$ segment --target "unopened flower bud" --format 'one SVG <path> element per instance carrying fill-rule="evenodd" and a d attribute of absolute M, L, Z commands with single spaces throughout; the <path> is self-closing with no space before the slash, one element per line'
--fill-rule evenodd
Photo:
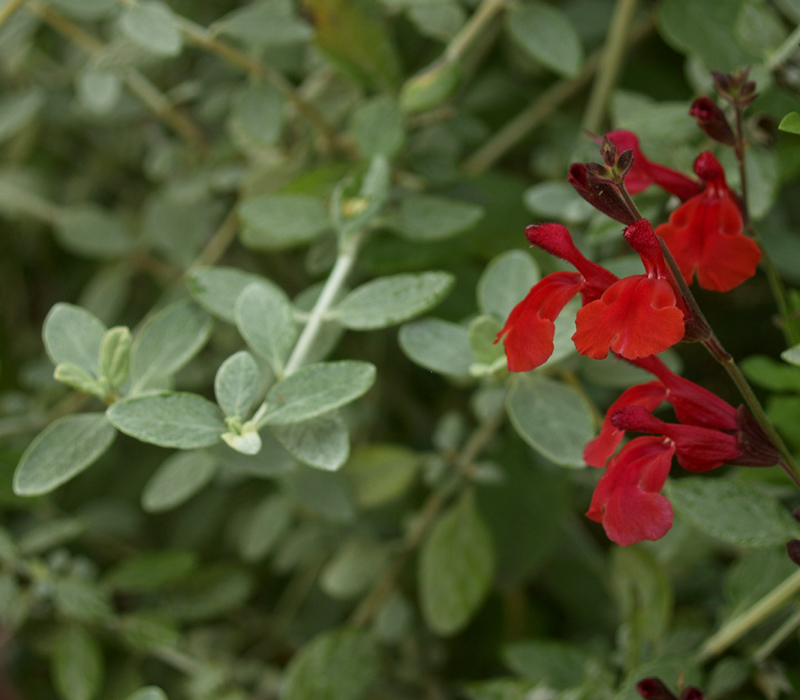
<path fill-rule="evenodd" d="M 589 166 L 598 164 L 591 164 L 575 163 L 570 166 L 568 181 L 575 189 L 579 195 L 597 209 L 615 220 L 627 225 L 634 223 L 638 219 L 630 210 L 619 191 L 608 178 L 596 175 L 589 170 Z"/>
<path fill-rule="evenodd" d="M 661 680 L 654 677 L 649 677 L 638 682 L 636 688 L 640 695 L 647 700 L 675 700 L 675 697 Z"/>
<path fill-rule="evenodd" d="M 682 691 L 679 697 L 679 700 L 704 700 L 704 694 L 698 689 L 692 686 L 689 686 Z"/>
<path fill-rule="evenodd" d="M 728 146 L 734 147 L 736 143 L 735 135 L 724 113 L 713 101 L 706 97 L 702 97 L 695 100 L 690 109 L 689 114 L 695 117 L 700 128 L 711 138 Z"/>
<path fill-rule="evenodd" d="M 607 136 L 603 136 L 600 151 L 601 156 L 604 162 L 609 169 L 612 169 L 616 167 L 617 159 L 617 151 L 616 147 Z"/>
<path fill-rule="evenodd" d="M 786 547 L 789 558 L 796 564 L 800 567 L 800 540 L 796 539 L 792 539 L 787 543 Z"/>

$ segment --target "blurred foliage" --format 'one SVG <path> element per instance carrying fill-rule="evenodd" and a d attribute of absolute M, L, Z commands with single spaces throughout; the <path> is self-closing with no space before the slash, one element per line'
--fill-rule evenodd
<path fill-rule="evenodd" d="M 588 256 L 630 270 L 618 227 L 588 207 L 564 182 L 570 161 L 598 159 L 587 130 L 634 129 L 649 157 L 688 173 L 697 152 L 714 148 L 687 114 L 692 97 L 711 93 L 710 73 L 750 65 L 760 93 L 748 113 L 750 208 L 786 283 L 800 284 L 798 92 L 800 3 L 795 0 L 198 0 L 5 0 L 0 3 L 0 219 L 0 698 L 71 700 L 339 700 L 420 698 L 626 700 L 644 675 L 701 687 L 709 698 L 776 698 L 800 690 L 797 596 L 774 597 L 798 575 L 782 549 L 798 528 L 787 513 L 799 500 L 777 470 L 733 470 L 671 482 L 676 524 L 664 540 L 621 550 L 584 516 L 597 474 L 583 465 L 582 447 L 595 433 L 602 410 L 641 375 L 628 366 L 578 357 L 570 344 L 575 308 L 561 314 L 553 359 L 529 375 L 509 376 L 501 346 L 492 343 L 509 311 L 553 263 L 528 252 L 522 230 L 536 220 L 564 221 Z M 800 452 L 800 354 L 781 339 L 766 278 L 760 275 L 730 294 L 697 295 L 716 331 L 757 386 L 779 431 Z M 679 346 L 669 363 L 734 403 L 738 402 L 722 371 L 696 347 Z M 775 603 L 755 624 L 727 637 L 714 634 L 767 598 Z M 648 192 L 638 202 L 653 222 L 663 221 L 674 201 Z M 733 160 L 724 161 L 730 182 L 738 182 Z"/>

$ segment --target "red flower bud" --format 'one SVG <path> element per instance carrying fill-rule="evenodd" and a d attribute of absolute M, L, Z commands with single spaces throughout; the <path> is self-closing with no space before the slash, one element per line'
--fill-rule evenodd
<path fill-rule="evenodd" d="M 588 166 L 593 164 L 573 163 L 569 169 L 568 182 L 573 186 L 579 195 L 594 207 L 611 218 L 624 224 L 629 225 L 636 221 L 636 216 L 630 210 L 619 191 L 610 180 L 599 176 L 591 171 Z"/>
<path fill-rule="evenodd" d="M 637 684 L 637 690 L 641 696 L 647 700 L 675 700 L 675 697 L 661 680 L 657 678 L 652 677 L 641 680 Z"/>
<path fill-rule="evenodd" d="M 736 139 L 732 129 L 724 113 L 713 101 L 706 97 L 700 97 L 692 104 L 689 114 L 695 117 L 700 128 L 711 138 L 725 145 L 732 147 L 736 146 Z"/>

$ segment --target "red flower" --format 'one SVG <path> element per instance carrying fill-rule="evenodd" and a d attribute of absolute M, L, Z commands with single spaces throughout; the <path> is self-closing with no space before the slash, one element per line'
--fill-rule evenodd
<path fill-rule="evenodd" d="M 528 227 L 525 234 L 531 242 L 574 265 L 580 272 L 557 272 L 547 275 L 534 286 L 527 295 L 511 312 L 495 342 L 503 339 L 509 371 L 516 372 L 530 371 L 544 363 L 554 351 L 553 343 L 555 328 L 554 321 L 567 303 L 580 291 L 584 301 L 595 299 L 607 288 L 616 281 L 617 277 L 600 266 L 586 259 L 575 246 L 567 229 L 559 224 L 552 223 Z"/>
<path fill-rule="evenodd" d="M 701 288 L 718 291 L 727 291 L 734 288 L 755 274 L 756 268 L 761 258 L 761 252 L 757 244 L 743 233 L 743 220 L 737 200 L 727 185 L 723 170 L 716 158 L 709 152 L 705 152 L 696 159 L 694 167 L 696 173 L 706 184 L 704 191 L 688 200 L 670 215 L 669 222 L 658 226 L 655 233 L 663 238 L 675 259 L 687 283 L 691 284 L 696 273 Z"/>
<path fill-rule="evenodd" d="M 684 313 L 676 306 L 677 299 L 669 280 L 660 247 L 649 223 L 640 219 L 625 230 L 624 237 L 640 256 L 645 266 L 646 274 L 632 276 L 616 281 L 604 291 L 601 297 L 585 305 L 578 313 L 576 319 L 576 332 L 573 336 L 577 352 L 595 359 L 604 359 L 610 350 L 627 359 L 634 359 L 660 353 L 680 341 L 684 334 Z"/>
<path fill-rule="evenodd" d="M 633 166 L 626 176 L 625 183 L 626 188 L 630 194 L 637 194 L 653 184 L 657 185 L 685 201 L 699 193 L 701 189 L 701 184 L 677 171 L 649 160 L 644 155 L 639 146 L 639 139 L 633 132 L 622 130 L 617 130 L 606 134 L 610 141 L 617 147 L 618 151 L 632 150 L 634 157 Z"/>
<path fill-rule="evenodd" d="M 673 515 L 672 507 L 667 498 L 660 494 L 669 473 L 675 446 L 671 441 L 652 436 L 636 438 L 625 445 L 611 461 L 597 484 L 587 516 L 602 524 L 609 539 L 623 546 L 637 543 L 643 540 L 657 540 L 664 536 L 672 525 Z"/>

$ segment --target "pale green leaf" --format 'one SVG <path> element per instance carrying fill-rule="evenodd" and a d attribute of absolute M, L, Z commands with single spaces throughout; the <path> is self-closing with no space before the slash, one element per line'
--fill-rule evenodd
<path fill-rule="evenodd" d="M 800 113 L 796 112 L 790 112 L 784 116 L 778 126 L 778 129 L 785 132 L 795 134 L 800 134 Z"/>
<path fill-rule="evenodd" d="M 417 321 L 403 326 L 400 330 L 398 338 L 401 349 L 415 363 L 425 368 L 438 373 L 453 376 L 468 377 L 473 358 L 468 336 L 468 331 L 465 327 L 438 319 L 430 319 Z"/>
<path fill-rule="evenodd" d="M 384 568 L 388 553 L 386 548 L 371 540 L 356 536 L 346 541 L 331 558 L 320 573 L 319 585 L 326 594 L 335 599 L 350 599 L 359 595 L 373 584 Z"/>
<path fill-rule="evenodd" d="M 245 341 L 252 349 L 269 362 L 276 375 L 282 375 L 285 360 L 296 339 L 297 331 L 293 318 L 291 309 L 283 294 L 259 283 L 251 283 L 241 294 L 236 302 L 235 311 L 236 324 Z"/>
<path fill-rule="evenodd" d="M 532 286 L 538 282 L 541 276 L 538 265 L 528 253 L 518 250 L 512 250 L 495 257 L 487 266 L 479 280 L 477 288 L 478 306 L 483 313 L 493 315 L 504 321 L 514 307 L 527 296 Z"/>
<path fill-rule="evenodd" d="M 149 52 L 162 56 L 174 56 L 180 53 L 183 42 L 180 28 L 174 15 L 164 3 L 153 0 L 143 0 L 132 5 L 126 7 L 120 19 L 119 26 L 125 36 Z"/>
<path fill-rule="evenodd" d="M 133 593 L 143 593 L 158 590 L 172 585 L 185 578 L 196 569 L 198 563 L 197 556 L 193 551 L 162 549 L 132 556 L 124 560 L 105 575 L 104 584 L 115 590 Z"/>
<path fill-rule="evenodd" d="M 341 362 L 319 363 L 304 367 L 274 385 L 267 396 L 264 422 L 271 425 L 285 425 L 305 421 L 354 401 L 370 389 L 375 380 L 376 371 L 374 365 L 359 361 L 339 361 Z"/>
<path fill-rule="evenodd" d="M 86 69 L 79 72 L 76 76 L 76 90 L 78 98 L 84 107 L 91 112 L 99 115 L 107 113 L 114 109 L 122 93 L 123 83 L 121 76 L 111 71 Z"/>
<path fill-rule="evenodd" d="M 128 380 L 130 366 L 131 336 L 130 330 L 122 325 L 108 330 L 105 334 L 101 345 L 99 361 L 99 375 L 114 389 L 120 387 Z"/>
<path fill-rule="evenodd" d="M 217 405 L 198 395 L 187 393 L 163 393 L 132 398 L 117 402 L 108 408 L 106 414 L 113 425 L 122 432 L 140 440 L 165 447 L 172 447 L 180 449 L 190 449 L 209 446 L 218 441 L 226 428 L 222 415 Z"/>
<path fill-rule="evenodd" d="M 397 499 L 406 492 L 413 482 L 421 462 L 420 456 L 405 446 L 386 444 L 370 444 L 359 446 L 345 466 L 344 473 L 352 483 L 355 499 L 362 508 L 374 508 Z"/>
<path fill-rule="evenodd" d="M 261 284 L 273 293 L 281 295 L 286 299 L 285 293 L 276 285 L 270 281 L 258 275 L 237 268 L 221 266 L 217 267 L 201 267 L 187 272 L 190 292 L 197 302 L 214 315 L 230 323 L 235 323 L 235 305 L 238 298 L 247 286 L 253 283 Z"/>
<path fill-rule="evenodd" d="M 131 350 L 131 395 L 147 389 L 151 382 L 172 375 L 180 369 L 204 346 L 210 335 L 212 326 L 211 318 L 205 311 L 190 300 L 186 299 L 173 303 L 150 318 L 136 334 Z"/>
<path fill-rule="evenodd" d="M 103 397 L 106 393 L 106 389 L 103 382 L 100 381 L 83 369 L 75 365 L 67 363 L 62 363 L 57 365 L 54 373 L 54 378 L 58 381 L 79 391 L 99 397 Z"/>
<path fill-rule="evenodd" d="M 80 256 L 97 259 L 113 259 L 124 255 L 132 249 L 134 241 L 119 218 L 98 206 L 90 204 L 80 204 L 64 209 L 56 221 L 54 231 L 56 238 L 67 250 Z"/>
<path fill-rule="evenodd" d="M 194 574 L 177 589 L 166 605 L 166 613 L 187 621 L 196 621 L 209 619 L 243 607 L 253 590 L 254 584 L 253 576 L 243 568 L 225 564 L 214 564 Z"/>
<path fill-rule="evenodd" d="M 141 498 L 142 508 L 148 512 L 159 512 L 169 510 L 185 502 L 209 483 L 216 473 L 217 464 L 213 457 L 201 450 L 194 450 L 175 454 L 166 459 L 152 475 L 145 486 Z"/>
<path fill-rule="evenodd" d="M 298 17 L 293 0 L 259 0 L 235 10 L 225 15 L 213 25 L 214 30 L 243 42 L 257 46 L 272 47 L 280 47 L 308 41 L 313 35 L 313 29 Z"/>
<path fill-rule="evenodd" d="M 389 158 L 396 154 L 402 147 L 405 139 L 405 118 L 396 100 L 388 95 L 381 95 L 361 102 L 354 112 L 351 124 L 351 129 L 358 148 L 364 159 L 380 154 Z"/>
<path fill-rule="evenodd" d="M 577 647 L 560 641 L 544 640 L 518 642 L 506 645 L 503 649 L 502 656 L 507 667 L 515 673 L 528 679 L 544 684 L 555 690 L 565 690 L 579 684 L 585 675 L 585 668 L 589 658 L 587 654 Z"/>
<path fill-rule="evenodd" d="M 348 459 L 350 446 L 347 427 L 342 419 L 335 413 L 328 413 L 305 421 L 284 425 L 272 425 L 271 429 L 275 437 L 291 455 L 305 464 L 330 471 L 338 470 Z"/>
<path fill-rule="evenodd" d="M 330 310 L 329 316 L 347 328 L 358 330 L 374 329 L 396 324 L 409 319 L 437 305 L 451 289 L 455 280 L 452 274 L 442 272 L 428 272 L 419 274 L 401 274 L 377 279 L 360 286 L 351 292 L 339 303 Z"/>
<path fill-rule="evenodd" d="M 755 547 L 783 546 L 788 540 L 800 537 L 800 527 L 787 510 L 778 500 L 750 484 L 745 484 L 727 479 L 709 479 L 701 477 L 691 477 L 669 482 L 666 493 L 676 511 L 693 526 L 724 541 L 738 546 Z"/>
<path fill-rule="evenodd" d="M 800 366 L 800 345 L 796 345 L 791 348 L 785 350 L 781 353 L 781 357 L 784 361 L 796 366 Z"/>
<path fill-rule="evenodd" d="M 379 659 L 377 647 L 367 632 L 358 630 L 341 629 L 323 633 L 304 646 L 291 660 L 286 670 L 284 700 L 361 700 L 378 676 L 379 668 Z"/>
<path fill-rule="evenodd" d="M 246 86 L 233 97 L 229 126 L 232 132 L 246 148 L 272 146 L 279 140 L 283 125 L 284 99 L 278 88 L 268 83 L 255 83 Z"/>
<path fill-rule="evenodd" d="M 400 96 L 400 106 L 405 113 L 410 114 L 432 110 L 442 105 L 453 93 L 460 83 L 462 75 L 460 63 L 454 60 L 437 59 L 423 69 L 406 80 L 401 89 Z"/>
<path fill-rule="evenodd" d="M 59 613 L 70 619 L 95 623 L 112 618 L 113 613 L 108 594 L 93 581 L 70 577 L 58 579 L 53 582 L 52 596 L 54 604 Z"/>
<path fill-rule="evenodd" d="M 15 472 L 13 485 L 15 494 L 28 496 L 48 493 L 74 477 L 96 461 L 110 446 L 116 436 L 116 432 L 103 413 L 91 413 L 66 416 L 55 421 L 36 437 L 23 454 Z"/>
<path fill-rule="evenodd" d="M 261 195 L 247 200 L 239 206 L 239 213 L 245 228 L 242 233 L 242 238 L 245 245 L 260 250 L 277 250 L 309 243 L 331 227 L 329 216 L 321 200 L 305 195 L 286 194 L 288 195 Z"/>
<path fill-rule="evenodd" d="M 182 637 L 175 624 L 165 616 L 146 612 L 125 615 L 119 618 L 119 634 L 123 642 L 129 647 L 138 652 L 145 652 L 177 646 Z"/>
<path fill-rule="evenodd" d="M 103 657 L 101 648 L 92 636 L 80 626 L 71 625 L 62 628 L 57 638 L 52 659 L 52 669 L 54 685 L 64 700 L 91 700 L 96 697 L 101 685 L 103 676 Z"/>
<path fill-rule="evenodd" d="M 528 55 L 540 64 L 565 77 L 573 77 L 577 75 L 583 63 L 583 50 L 579 35 L 566 15 L 554 6 L 537 0 L 527 0 L 523 2 L 513 3 L 506 14 L 506 28 L 512 40 Z"/>
<path fill-rule="evenodd" d="M 38 524 L 23 534 L 19 540 L 19 547 L 22 554 L 27 556 L 41 554 L 73 540 L 82 534 L 86 528 L 85 523 L 75 518 L 52 518 Z"/>
<path fill-rule="evenodd" d="M 474 499 L 467 493 L 441 516 L 422 544 L 419 559 L 419 592 L 423 616 L 429 628 L 435 633 L 442 636 L 450 636 L 462 629 L 473 617 L 483 602 L 490 589 L 494 570 L 494 552 L 490 534 L 474 505 Z"/>
<path fill-rule="evenodd" d="M 118 6 L 117 0 L 50 0 L 55 7 L 69 16 L 84 21 L 93 21 L 109 16 Z"/>
<path fill-rule="evenodd" d="M 54 305 L 46 316 L 43 327 L 43 338 L 46 351 L 55 365 L 63 363 L 76 365 L 93 376 L 97 376 L 99 356 L 102 341 L 106 328 L 95 316 L 80 307 L 61 302 Z"/>
<path fill-rule="evenodd" d="M 288 528 L 291 522 L 294 508 L 291 499 L 279 494 L 274 494 L 263 499 L 249 514 L 237 543 L 239 552 L 243 559 L 249 562 L 257 562 L 266 556 Z"/>
<path fill-rule="evenodd" d="M 405 197 L 401 202 L 397 217 L 390 220 L 390 224 L 396 227 L 403 237 L 409 240 L 423 242 L 443 240 L 464 232 L 472 228 L 484 215 L 484 209 L 478 205 L 437 195 L 416 194 Z"/>
<path fill-rule="evenodd" d="M 595 436 L 591 411 L 577 391 L 564 383 L 542 376 L 529 374 L 519 376 L 508 393 L 506 405 L 510 420 L 520 436 L 537 451 L 557 464 L 573 467 L 584 467 L 583 450 L 586 443 Z"/>
<path fill-rule="evenodd" d="M 214 384 L 216 399 L 226 417 L 236 417 L 245 418 L 249 413 L 257 397 L 261 379 L 258 366 L 252 355 L 246 351 L 239 351 L 225 360 L 217 372 Z"/>
<path fill-rule="evenodd" d="M 569 224 L 586 222 L 595 212 L 594 208 L 580 196 L 572 186 L 566 182 L 545 182 L 532 186 L 524 192 L 524 202 L 527 208 L 535 215 L 541 219 L 548 220 L 557 220 Z"/>

